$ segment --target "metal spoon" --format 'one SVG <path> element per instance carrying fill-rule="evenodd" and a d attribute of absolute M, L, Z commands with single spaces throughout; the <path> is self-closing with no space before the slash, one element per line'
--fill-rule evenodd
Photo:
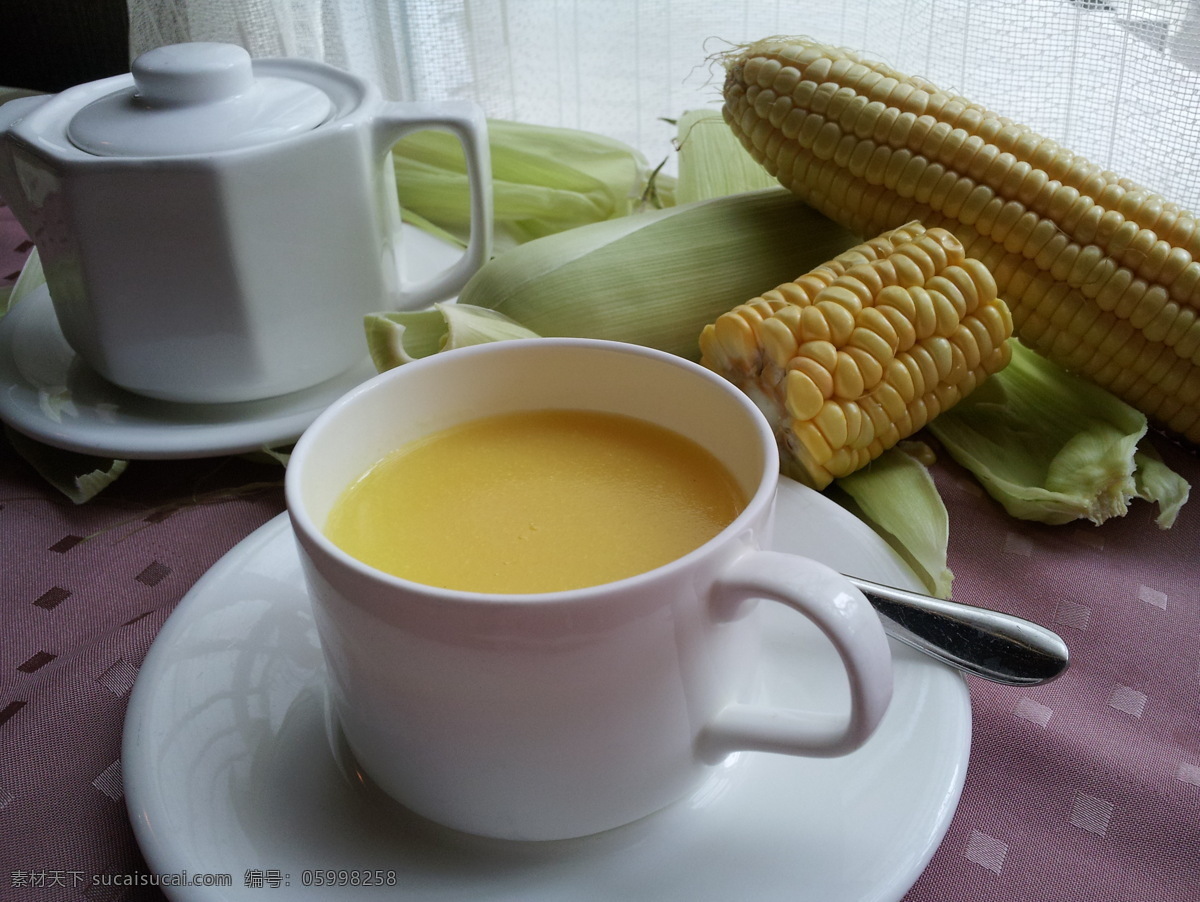
<path fill-rule="evenodd" d="M 941 599 L 876 583 L 856 577 L 846 576 L 875 607 L 887 634 L 964 672 L 996 682 L 1014 685 L 1031 685 L 1049 681 L 1061 675 L 1068 666 L 1069 652 L 1065 641 L 1055 633 L 1027 620 L 984 608 Z"/>

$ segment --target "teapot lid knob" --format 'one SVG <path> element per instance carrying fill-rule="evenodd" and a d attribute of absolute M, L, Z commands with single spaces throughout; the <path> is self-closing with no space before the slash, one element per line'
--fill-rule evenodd
<path fill-rule="evenodd" d="M 146 104 L 153 106 L 172 106 L 209 102 L 236 96 L 251 88 L 254 82 L 250 53 L 238 45 L 204 42 L 193 42 L 159 47 L 142 54 L 133 62 L 132 73 L 138 94 Z"/>

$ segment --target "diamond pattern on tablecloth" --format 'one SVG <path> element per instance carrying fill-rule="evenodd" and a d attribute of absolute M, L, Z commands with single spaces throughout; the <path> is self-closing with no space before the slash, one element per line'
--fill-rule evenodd
<path fill-rule="evenodd" d="M 71 596 L 71 591 L 61 587 L 55 586 L 43 593 L 33 601 L 34 605 L 50 611 Z"/>
<path fill-rule="evenodd" d="M 48 548 L 49 551 L 65 554 L 81 542 L 85 541 L 84 537 L 73 535 L 65 535 Z"/>
<path fill-rule="evenodd" d="M 1026 557 L 1031 557 L 1033 550 L 1033 543 L 1026 537 L 1015 533 L 1009 532 L 1004 536 L 1003 553 L 1010 554 Z"/>
<path fill-rule="evenodd" d="M 1107 835 L 1111 818 L 1114 812 L 1114 805 L 1110 802 L 1082 792 L 1077 792 L 1074 799 L 1071 813 L 1068 820 L 1072 825 L 1101 836 Z"/>
<path fill-rule="evenodd" d="M 1135 717 L 1141 718 L 1148 698 L 1144 693 L 1127 686 L 1117 686 L 1111 694 L 1108 701 L 1109 706 Z"/>
<path fill-rule="evenodd" d="M 1200 765 L 1185 762 L 1181 762 L 1176 773 L 1177 779 L 1182 782 L 1197 786 L 1200 786 Z"/>
<path fill-rule="evenodd" d="M 51 653 L 44 651 L 39 651 L 18 665 L 16 669 L 22 673 L 31 674 L 39 670 L 54 660 L 57 656 Z"/>
<path fill-rule="evenodd" d="M 138 673 L 138 667 L 123 659 L 119 659 L 98 676 L 96 681 L 117 696 L 124 696 L 132 689 Z"/>
<path fill-rule="evenodd" d="M 156 586 L 164 579 L 171 574 L 171 569 L 165 565 L 158 561 L 154 561 L 143 569 L 134 579 L 148 586 Z"/>
<path fill-rule="evenodd" d="M 0 727 L 8 721 L 14 717 L 27 703 L 25 700 L 17 700 L 7 704 L 4 708 L 0 709 Z"/>
<path fill-rule="evenodd" d="M 109 765 L 92 781 L 92 785 L 99 791 L 114 801 L 120 801 L 123 796 L 123 778 L 120 758 Z"/>
<path fill-rule="evenodd" d="M 1055 612 L 1055 623 L 1059 625 L 1082 631 L 1086 630 L 1090 622 L 1091 608 L 1087 606 L 1073 601 L 1063 600 L 1059 604 Z"/>
<path fill-rule="evenodd" d="M 1139 585 L 1137 591 L 1137 596 L 1141 601 L 1166 611 L 1168 600 L 1167 594 L 1161 591 L 1145 585 Z"/>
<path fill-rule="evenodd" d="M 1015 716 L 1044 727 L 1050 722 L 1053 713 L 1051 708 L 1026 697 L 1019 700 L 1014 711 Z"/>
<path fill-rule="evenodd" d="M 1001 873 L 1008 849 L 1008 845 L 1001 840 L 977 830 L 973 830 L 967 842 L 965 857 L 981 867 L 998 875 Z"/>

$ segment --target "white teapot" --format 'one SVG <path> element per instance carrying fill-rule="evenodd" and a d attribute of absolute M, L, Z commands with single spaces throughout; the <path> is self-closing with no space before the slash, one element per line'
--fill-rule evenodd
<path fill-rule="evenodd" d="M 385 103 L 374 86 L 332 66 L 305 60 L 254 60 L 233 44 L 192 43 L 159 47 L 134 60 L 132 73 L 70 88 L 57 95 L 20 98 L 0 107 L 0 193 L 37 246 L 61 332 L 83 361 L 110 382 L 140 394 L 169 401 L 215 403 L 268 398 L 317 385 L 360 363 L 366 355 L 361 316 L 380 309 L 414 309 L 454 295 L 491 253 L 491 181 L 485 119 L 474 103 Z M 469 246 L 457 264 L 423 285 L 408 286 L 400 270 L 400 215 L 390 149 L 405 133 L 427 128 L 450 130 L 464 146 L 470 185 L 471 233 Z"/>

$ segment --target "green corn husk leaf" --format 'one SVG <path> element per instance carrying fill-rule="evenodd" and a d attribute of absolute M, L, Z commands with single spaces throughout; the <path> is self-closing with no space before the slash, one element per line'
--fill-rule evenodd
<path fill-rule="evenodd" d="M 778 186 L 778 180 L 771 176 L 745 149 L 725 122 L 720 111 L 711 109 L 686 111 L 677 123 L 678 174 L 674 201 L 679 204 Z"/>
<path fill-rule="evenodd" d="M 493 183 L 495 246 L 499 250 L 589 223 L 622 217 L 638 209 L 650 185 L 651 169 L 642 154 L 626 144 L 591 132 L 490 119 L 488 125 Z M 408 136 L 393 147 L 393 159 L 402 209 L 413 224 L 429 223 L 464 245 L 469 234 L 469 205 L 464 155 L 456 137 L 438 130 L 424 130 Z M 653 181 L 659 197 L 669 197 L 671 179 L 659 173 Z"/>
<path fill-rule="evenodd" d="M 279 447 L 264 446 L 254 451 L 241 454 L 239 458 L 256 464 L 275 465 L 286 467 L 289 461 L 294 445 L 289 444 Z"/>
<path fill-rule="evenodd" d="M 18 432 L 5 428 L 5 436 L 12 448 L 43 478 L 75 504 L 82 504 L 92 499 L 124 472 L 128 464 L 125 460 L 98 457 L 55 448 L 33 440 Z"/>
<path fill-rule="evenodd" d="M 38 251 L 35 247 L 30 253 L 16 281 L 7 291 L 0 295 L 0 319 L 6 314 L 18 303 L 36 288 L 45 283 L 46 279 Z"/>
<path fill-rule="evenodd" d="M 1138 449 L 1149 427 L 1145 416 L 1106 391 L 1067 372 L 1014 340 L 1012 361 L 954 407 L 935 418 L 928 427 L 955 460 L 971 471 L 986 489 L 1012 516 L 1055 525 L 1085 518 L 1098 525 L 1112 517 L 1126 515 L 1130 501 L 1141 497 L 1160 504 L 1159 526 L 1169 526 L 1189 493 L 1186 481 Z"/>
<path fill-rule="evenodd" d="M 424 217 L 408 209 L 401 209 L 402 220 L 426 233 L 439 239 L 450 246 L 458 246 L 464 249 L 467 245 L 467 238 L 452 234 Z"/>
<path fill-rule="evenodd" d="M 1151 446 L 1147 446 L 1145 450 L 1140 450 L 1134 454 L 1136 496 L 1158 505 L 1159 513 L 1155 521 L 1160 528 L 1167 529 L 1173 526 L 1180 510 L 1190 495 L 1190 483 L 1166 465 Z"/>
<path fill-rule="evenodd" d="M 493 310 L 460 303 L 437 303 L 430 310 L 369 314 L 364 323 L 371 357 L 377 369 L 381 372 L 432 354 L 483 343 L 520 338 L 537 338 L 537 334 Z"/>
<path fill-rule="evenodd" d="M 868 524 L 897 552 L 920 578 L 931 595 L 950 599 L 953 574 L 948 565 L 949 515 L 927 467 L 904 449 L 903 443 L 890 449 L 861 470 L 836 480 L 830 491 L 831 497 Z"/>
<path fill-rule="evenodd" d="M 698 340 L 702 327 L 733 307 L 803 273 L 859 242 L 855 235 L 824 217 L 780 187 L 640 213 L 542 238 L 505 252 L 484 265 L 459 294 L 460 302 L 496 310 L 541 335 L 602 338 L 658 348 L 693 360 L 699 357 Z"/>

